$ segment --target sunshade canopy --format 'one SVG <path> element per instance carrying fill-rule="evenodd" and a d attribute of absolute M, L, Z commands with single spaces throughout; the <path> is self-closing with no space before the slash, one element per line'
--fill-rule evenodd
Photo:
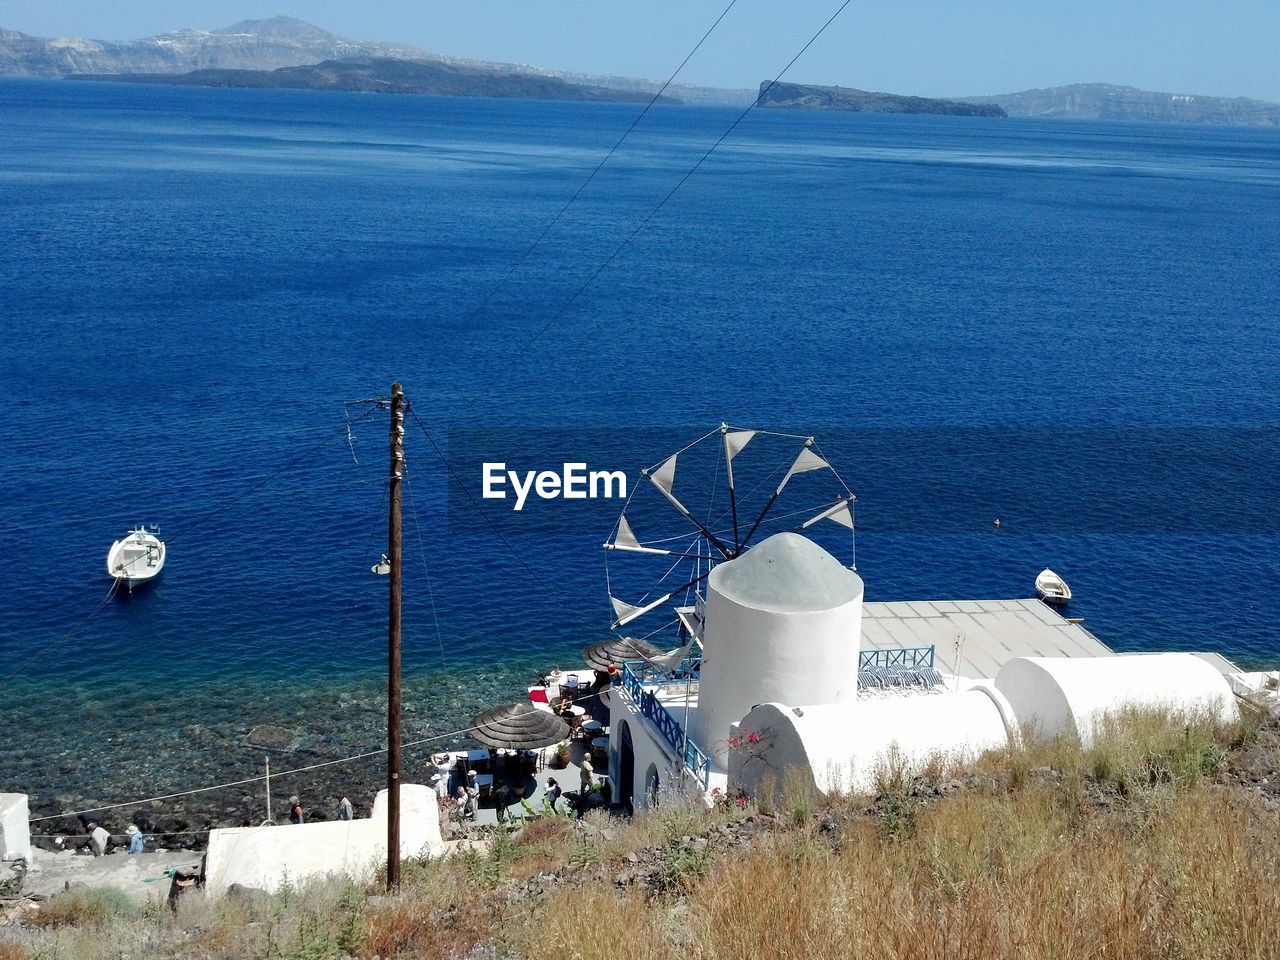
<path fill-rule="evenodd" d="M 646 641 L 633 638 L 612 638 L 587 646 L 582 651 L 582 656 L 587 665 L 598 670 L 606 670 L 609 663 L 620 664 L 628 660 L 646 660 L 664 653 L 662 649 Z"/>
<path fill-rule="evenodd" d="M 539 709 L 527 702 L 514 702 L 492 708 L 472 718 L 470 736 L 488 747 L 507 749 L 534 749 L 556 744 L 569 737 L 569 725 L 557 716 L 543 709 Z"/>

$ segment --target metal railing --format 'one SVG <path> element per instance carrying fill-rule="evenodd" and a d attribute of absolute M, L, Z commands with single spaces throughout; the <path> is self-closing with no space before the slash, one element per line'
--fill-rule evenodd
<path fill-rule="evenodd" d="M 872 649 L 859 651 L 859 672 L 879 668 L 913 668 L 926 667 L 933 668 L 935 664 L 935 646 L 931 645 L 926 647 Z"/>
<path fill-rule="evenodd" d="M 708 785 L 711 766 L 710 758 L 684 730 L 681 725 L 662 703 L 652 689 L 647 689 L 645 685 L 660 685 L 689 682 L 691 678 L 687 671 L 696 669 L 700 662 L 687 658 L 676 672 L 657 669 L 646 661 L 626 661 L 623 666 L 623 688 L 639 707 L 641 715 L 651 721 L 666 741 L 672 746 L 688 768 L 704 787 Z"/>

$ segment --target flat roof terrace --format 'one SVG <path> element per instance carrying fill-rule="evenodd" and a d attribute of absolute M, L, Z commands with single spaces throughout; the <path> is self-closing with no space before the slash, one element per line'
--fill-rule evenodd
<path fill-rule="evenodd" d="M 1111 657 L 1115 653 L 1079 623 L 1072 623 L 1038 599 L 1015 600 L 935 600 L 863 603 L 861 650 L 935 646 L 935 667 L 942 672 L 974 679 L 993 679 L 1005 662 L 1018 657 L 1036 656 L 1057 657 Z M 957 659 L 957 637 L 963 635 Z"/>

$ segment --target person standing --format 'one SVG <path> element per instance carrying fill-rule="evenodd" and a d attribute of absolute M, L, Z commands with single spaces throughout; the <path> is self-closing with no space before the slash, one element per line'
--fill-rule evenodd
<path fill-rule="evenodd" d="M 100 857 L 104 855 L 108 844 L 110 840 L 110 833 L 95 822 L 90 822 L 88 825 L 90 847 L 95 857 Z"/>
<path fill-rule="evenodd" d="M 477 771 L 469 770 L 467 774 L 466 789 L 466 800 L 465 813 L 468 819 L 475 819 L 478 811 L 480 791 L 477 781 Z"/>
<path fill-rule="evenodd" d="M 552 813 L 560 813 L 557 804 L 563 792 L 561 788 L 553 777 L 549 777 L 546 782 L 546 788 L 544 794 L 544 799 Z"/>
<path fill-rule="evenodd" d="M 298 796 L 294 795 L 289 798 L 290 805 L 289 818 L 289 823 L 300 825 L 305 822 L 304 810 L 302 805 Z"/>
<path fill-rule="evenodd" d="M 133 855 L 144 853 L 145 838 L 138 827 L 134 824 L 129 824 L 126 831 L 129 838 L 129 854 Z"/>
<path fill-rule="evenodd" d="M 502 783 L 494 791 L 493 796 L 495 807 L 496 816 L 499 823 L 505 822 L 507 818 L 507 809 L 511 805 L 513 797 L 512 792 L 506 783 Z"/>
<path fill-rule="evenodd" d="M 339 801 L 337 811 L 337 819 L 343 821 L 349 821 L 353 819 L 353 806 L 347 797 L 344 794 Z"/>

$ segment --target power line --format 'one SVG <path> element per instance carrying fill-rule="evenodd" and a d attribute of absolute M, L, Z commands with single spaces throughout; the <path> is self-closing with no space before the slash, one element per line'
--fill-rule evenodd
<path fill-rule="evenodd" d="M 853 0 L 845 0 L 836 11 L 785 66 L 779 74 L 762 89 L 755 100 L 743 111 L 655 206 L 617 246 L 613 251 L 586 279 L 575 291 L 558 311 L 543 323 L 523 344 L 526 349 L 544 333 L 549 327 L 560 319 L 605 269 L 609 267 L 645 226 L 647 226 L 720 145 L 727 139 L 752 110 L 759 105 L 765 96 Z"/>
<path fill-rule="evenodd" d="M 190 796 L 216 790 L 262 782 L 268 778 L 263 774 L 233 781 L 161 795 L 64 812 L 28 819 L 33 823 L 97 813 L 104 811 Z M 312 771 L 323 768 L 375 757 L 388 752 L 388 747 L 383 747 L 368 752 L 271 773 L 271 779 Z M 473 725 L 450 732 L 401 743 L 401 748 L 412 747 L 469 734 L 475 730 Z M 603 690 L 575 697 L 574 702 L 578 704 L 599 697 Z"/>
<path fill-rule="evenodd" d="M 496 293 L 527 260 L 606 164 L 613 156 L 671 84 L 737 2 L 736 0 L 730 2 L 707 30 L 698 42 L 615 143 L 532 243 L 527 247 L 519 258 L 492 287 L 479 305 L 473 312 L 470 319 L 474 319 L 484 312 Z"/>
<path fill-rule="evenodd" d="M 448 668 L 430 574 L 428 569 L 420 525 L 416 508 L 416 501 L 414 497 L 408 471 L 405 470 L 405 484 L 408 494 L 415 533 L 419 548 L 421 561 L 434 623 L 435 631 L 439 647 L 442 665 Z"/>

